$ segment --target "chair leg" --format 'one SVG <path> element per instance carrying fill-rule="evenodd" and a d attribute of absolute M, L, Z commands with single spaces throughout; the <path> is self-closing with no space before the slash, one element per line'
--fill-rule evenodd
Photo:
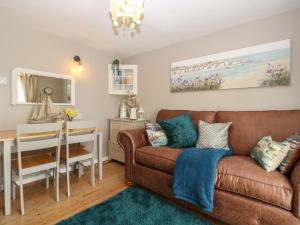
<path fill-rule="evenodd" d="M 14 182 L 15 180 L 15 173 L 13 169 L 11 171 L 11 179 L 12 183 L 11 181 L 11 186 L 12 200 L 15 200 L 16 198 L 16 186 Z"/>
<path fill-rule="evenodd" d="M 55 179 L 55 183 L 56 187 L 55 185 L 56 191 L 56 201 L 59 202 L 59 169 L 55 169 L 57 170 L 54 172 L 56 172 Z M 53 174 L 54 176 L 54 173 Z"/>
<path fill-rule="evenodd" d="M 78 177 L 80 180 L 82 173 L 82 166 L 80 160 L 78 163 Z"/>
<path fill-rule="evenodd" d="M 53 187 L 55 187 L 56 179 L 55 181 L 56 177 L 56 171 L 54 167 L 52 170 L 52 175 L 53 173 L 52 177 L 53 175 L 53 182 L 52 180 L 53 184 Z"/>
<path fill-rule="evenodd" d="M 94 176 L 95 178 L 94 171 L 94 161 L 92 157 L 91 162 L 91 182 L 92 186 L 95 186 L 95 179 Z"/>
<path fill-rule="evenodd" d="M 83 167 L 80 163 L 80 175 L 83 176 L 84 174 L 84 165 Z"/>
<path fill-rule="evenodd" d="M 12 186 L 12 200 L 15 200 L 16 198 L 16 185 L 13 181 Z"/>
<path fill-rule="evenodd" d="M 46 189 L 49 189 L 49 171 L 47 168 L 46 173 Z"/>
<path fill-rule="evenodd" d="M 23 188 L 23 184 L 21 180 L 20 182 L 20 186 L 19 184 L 20 192 L 20 201 L 21 211 L 21 215 L 24 215 L 24 201 Z"/>
<path fill-rule="evenodd" d="M 66 166 L 67 180 L 67 196 L 70 197 L 70 183 L 69 168 L 69 164 L 67 161 Z"/>

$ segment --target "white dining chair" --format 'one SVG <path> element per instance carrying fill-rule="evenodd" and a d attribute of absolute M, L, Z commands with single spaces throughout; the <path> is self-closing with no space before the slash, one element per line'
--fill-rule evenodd
<path fill-rule="evenodd" d="M 79 174 L 81 170 L 80 167 L 84 166 L 83 162 L 89 160 L 90 160 L 91 172 L 91 183 L 93 187 L 95 185 L 94 166 L 94 158 L 96 149 L 97 139 L 98 121 L 75 121 L 73 122 L 66 122 L 65 132 L 66 140 L 66 148 L 62 150 L 61 155 L 61 163 L 65 163 L 66 167 L 67 185 L 67 196 L 70 197 L 70 165 L 75 163 L 79 163 Z M 91 151 L 88 151 L 85 147 L 81 145 L 75 148 L 70 148 L 70 145 L 76 143 L 82 143 L 84 142 L 91 142 L 93 143 Z"/>
<path fill-rule="evenodd" d="M 20 192 L 20 198 L 21 214 L 24 215 L 24 209 L 23 180 L 29 175 L 39 172 L 45 171 L 46 175 L 46 183 L 47 189 L 49 186 L 49 170 L 55 170 L 56 175 L 55 178 L 55 185 L 56 189 L 55 194 L 55 198 L 58 203 L 59 199 L 59 175 L 60 153 L 62 130 L 62 123 L 46 123 L 44 124 L 21 124 L 17 125 L 17 159 L 12 159 L 12 170 L 13 178 L 12 182 L 13 190 L 13 195 L 15 198 L 15 185 L 19 186 Z M 56 153 L 54 158 L 49 152 L 48 149 L 56 147 Z"/>

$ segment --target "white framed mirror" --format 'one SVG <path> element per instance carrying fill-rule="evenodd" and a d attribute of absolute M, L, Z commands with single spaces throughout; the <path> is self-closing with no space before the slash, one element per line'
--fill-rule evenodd
<path fill-rule="evenodd" d="M 47 72 L 21 68 L 15 68 L 12 73 L 12 80 L 11 84 L 12 92 L 12 105 L 23 104 L 39 104 L 46 95 L 50 97 L 54 105 L 75 105 L 75 80 L 73 77 L 66 75 Z"/>

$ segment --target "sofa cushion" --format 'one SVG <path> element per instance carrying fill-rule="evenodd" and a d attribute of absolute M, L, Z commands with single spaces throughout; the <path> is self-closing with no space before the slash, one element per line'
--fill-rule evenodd
<path fill-rule="evenodd" d="M 212 124 L 204 122 L 205 121 L 200 120 L 199 122 L 199 126 L 198 139 L 196 145 L 197 148 L 218 148 L 229 149 L 228 142 L 228 130 L 231 124 L 232 123 L 212 123 Z"/>
<path fill-rule="evenodd" d="M 300 133 L 300 110 L 285 110 L 283 111 L 251 111 L 245 112 L 231 111 L 220 111 L 217 113 L 216 120 L 217 123 L 221 123 L 232 122 L 229 132 L 229 145 L 232 145 L 234 155 L 244 155 L 249 156 L 251 151 L 256 145 L 261 138 L 268 135 L 271 135 L 274 141 L 282 142 L 288 137 L 293 134 Z"/>
<path fill-rule="evenodd" d="M 171 110 L 163 109 L 159 111 L 157 115 L 156 120 L 158 122 L 162 120 L 170 119 L 181 115 L 186 112 L 188 112 L 190 115 L 192 119 L 193 123 L 195 127 L 198 127 L 199 121 L 200 120 L 204 121 L 208 123 L 213 123 L 215 122 L 216 114 L 218 114 L 214 111 L 197 111 L 179 110 Z"/>
<path fill-rule="evenodd" d="M 249 157 L 245 156 L 233 156 L 229 157 L 226 157 L 220 160 L 218 165 L 216 178 L 215 183 L 216 188 L 218 189 L 227 191 L 253 198 L 269 203 L 288 210 L 291 210 L 293 194 L 293 190 L 289 181 L 287 177 L 283 175 L 278 171 L 267 172 L 257 164 L 254 160 Z"/>
<path fill-rule="evenodd" d="M 273 141 L 271 136 L 266 136 L 260 140 L 256 146 L 251 152 L 251 157 L 255 160 L 268 172 L 276 170 L 282 161 L 283 161 L 287 154 L 290 148 L 290 144 L 285 142 L 282 143 Z"/>
<path fill-rule="evenodd" d="M 159 123 L 160 125 L 163 129 L 168 139 L 168 143 L 167 145 L 174 148 L 179 148 L 190 147 L 195 145 L 197 140 L 197 130 L 194 125 L 190 116 L 187 112 L 182 115 L 171 119 L 165 120 L 161 120 Z"/>
<path fill-rule="evenodd" d="M 176 160 L 180 153 L 181 153 L 182 149 L 176 149 L 165 146 L 157 147 L 155 148 L 150 146 L 146 146 L 141 148 L 136 149 L 135 154 L 135 161 L 140 164 L 160 170 L 172 174 L 174 169 Z"/>
<path fill-rule="evenodd" d="M 148 139 L 151 145 L 154 147 L 164 146 L 167 145 L 168 139 L 167 141 L 167 137 L 165 133 L 159 124 L 155 123 L 150 123 L 146 122 L 145 125 L 145 127 Z"/>
<path fill-rule="evenodd" d="M 223 190 L 263 201 L 291 211 L 293 190 L 287 177 L 278 171 L 267 172 L 257 164 L 254 160 L 247 156 L 229 156 L 231 157 L 226 157 L 220 160 L 217 169 L 215 185 L 217 189 Z M 135 150 L 135 159 L 136 163 L 169 173 L 169 174 L 173 174 L 177 158 L 183 149 L 176 149 L 168 147 L 161 147 L 155 148 L 150 146 L 146 146 Z"/>
<path fill-rule="evenodd" d="M 296 163 L 300 155 L 300 135 L 293 135 L 284 141 L 290 144 L 290 148 L 287 155 L 281 163 L 278 169 L 279 169 L 280 172 L 284 174 L 287 174 L 292 170 Z"/>

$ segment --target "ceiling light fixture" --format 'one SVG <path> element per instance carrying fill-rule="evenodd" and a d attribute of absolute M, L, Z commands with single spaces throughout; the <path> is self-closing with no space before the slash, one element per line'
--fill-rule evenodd
<path fill-rule="evenodd" d="M 114 27 L 119 27 L 124 26 L 131 29 L 132 30 L 136 29 L 140 25 L 143 18 L 144 8 L 144 0 L 110 0 L 109 3 L 109 11 L 112 21 Z"/>

